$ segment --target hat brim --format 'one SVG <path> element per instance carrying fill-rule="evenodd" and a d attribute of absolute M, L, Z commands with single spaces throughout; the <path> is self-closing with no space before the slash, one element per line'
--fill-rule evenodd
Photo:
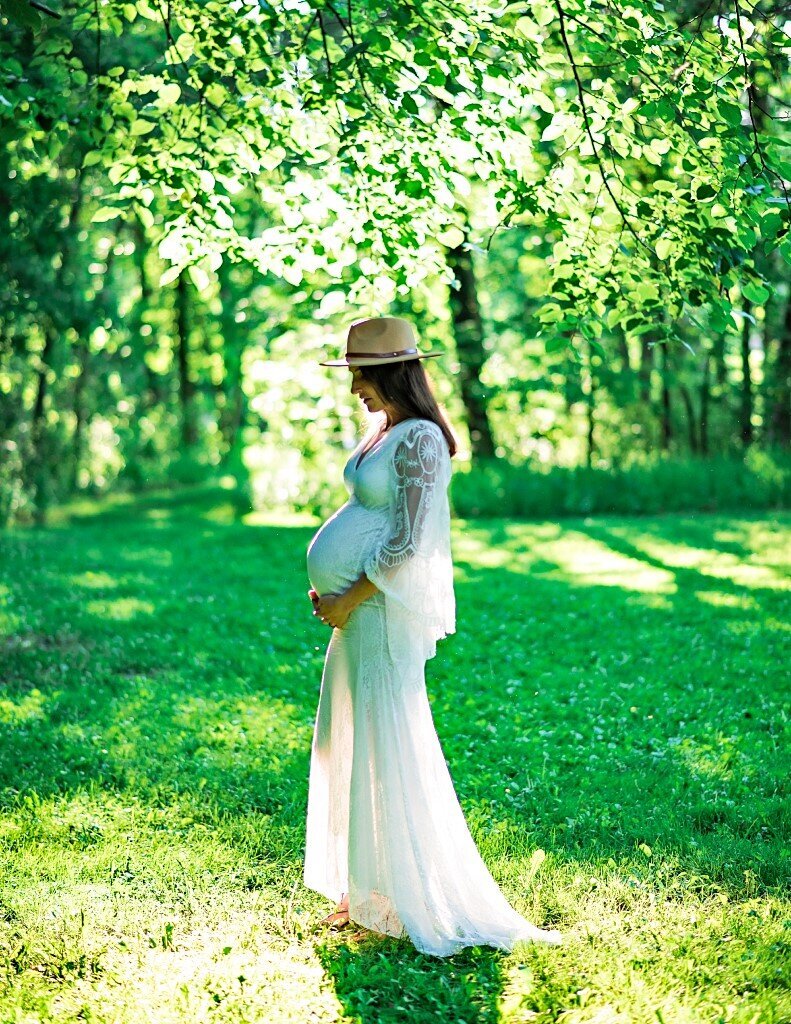
<path fill-rule="evenodd" d="M 439 357 L 444 354 L 438 351 L 436 352 L 430 352 L 383 358 L 350 357 L 342 359 L 325 361 L 321 361 L 318 365 L 335 367 L 338 366 L 367 366 L 401 362 L 418 359 Z"/>

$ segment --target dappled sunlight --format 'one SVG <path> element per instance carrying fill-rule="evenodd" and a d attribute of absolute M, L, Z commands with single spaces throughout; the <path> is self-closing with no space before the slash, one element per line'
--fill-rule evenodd
<path fill-rule="evenodd" d="M 277 751 L 304 751 L 307 731 L 315 717 L 296 705 L 274 697 L 265 697 L 260 694 L 249 694 L 232 700 L 212 699 L 200 696 L 191 696 L 174 704 L 173 711 L 174 724 L 191 730 L 192 735 L 210 747 L 227 747 L 239 754 L 241 749 L 249 744 L 273 753 Z"/>
<path fill-rule="evenodd" d="M 151 508 L 143 510 L 142 514 L 144 518 L 151 521 L 154 526 L 158 523 L 169 522 L 173 517 L 173 513 L 171 509 L 161 507 L 157 508 Z"/>
<path fill-rule="evenodd" d="M 555 522 L 538 522 L 522 523 L 505 520 L 501 523 L 501 528 L 505 536 L 519 544 L 523 544 L 526 532 L 530 540 L 541 541 L 548 541 L 558 539 L 565 531 L 565 527 Z"/>
<path fill-rule="evenodd" d="M 241 517 L 241 521 L 245 526 L 258 527 L 270 527 L 297 528 L 314 527 L 320 525 L 322 519 L 307 512 L 274 512 L 266 510 L 248 512 Z"/>
<path fill-rule="evenodd" d="M 667 570 L 656 567 L 613 550 L 604 543 L 577 531 L 565 531 L 562 538 L 542 545 L 540 553 L 557 564 L 558 570 L 541 574 L 548 577 L 569 579 L 578 584 L 617 587 L 627 590 L 649 593 L 672 594 L 677 590 L 673 574 Z"/>
<path fill-rule="evenodd" d="M 718 730 L 714 735 L 704 738 L 683 737 L 671 745 L 673 756 L 682 763 L 693 778 L 708 777 L 721 780 L 732 780 L 734 771 L 745 772 L 748 766 L 738 746 L 745 737 L 725 734 Z"/>
<path fill-rule="evenodd" d="M 727 527 L 713 531 L 711 537 L 712 545 L 733 548 L 732 553 L 743 556 L 752 562 L 758 557 L 754 552 L 761 551 L 760 561 L 787 566 L 788 560 L 787 545 L 787 529 L 778 521 L 771 519 L 767 514 L 766 518 L 756 520 L 732 518 Z"/>
<path fill-rule="evenodd" d="M 675 520 L 453 523 L 459 628 L 427 667 L 428 688 L 447 759 L 474 839 L 507 898 L 525 917 L 565 933 L 564 949 L 518 944 L 510 954 L 481 947 L 442 961 L 418 954 L 409 942 L 316 931 L 332 903 L 303 886 L 301 875 L 311 734 L 328 631 L 316 623 L 305 600 L 304 551 L 313 518 L 255 514 L 227 525 L 207 522 L 201 507 L 178 523 L 139 518 L 78 524 L 70 535 L 39 534 L 43 553 L 31 566 L 20 548 L 12 598 L 25 613 L 25 631 L 5 641 L 12 682 L 0 711 L 10 757 L 0 761 L 6 803 L 0 821 L 0 871 L 14 863 L 14 881 L 0 895 L 26 941 L 45 912 L 52 918 L 47 947 L 28 941 L 23 973 L 59 991 L 90 993 L 92 1012 L 127 1020 L 148 1012 L 161 1021 L 355 1019 L 377 1024 L 383 1008 L 409 1017 L 412 991 L 433 994 L 437 1020 L 539 1019 L 549 990 L 562 992 L 564 1020 L 620 1022 L 612 993 L 622 984 L 648 1021 L 659 1006 L 666 1020 L 687 1019 L 703 963 L 727 967 L 733 993 L 755 979 L 757 948 L 769 975 L 780 964 L 784 905 L 771 888 L 780 884 L 787 813 L 777 784 L 782 725 L 777 676 L 783 593 L 775 589 L 742 590 L 699 573 L 721 563 L 703 521 L 693 534 Z M 665 536 L 705 556 L 701 565 L 673 568 L 639 549 Z M 768 532 L 761 545 L 743 553 L 747 565 L 769 564 Z"/>
<path fill-rule="evenodd" d="M 476 569 L 491 569 L 506 568 L 510 571 L 523 574 L 528 568 L 523 557 L 516 563 L 513 554 L 504 549 L 492 547 L 487 548 L 483 544 L 478 551 L 471 545 L 458 545 L 455 555 L 462 559 L 474 560 Z"/>
<path fill-rule="evenodd" d="M 613 535 L 624 539 L 651 558 L 671 568 L 696 570 L 700 575 L 714 579 L 726 579 L 737 585 L 749 587 L 759 586 L 783 589 L 791 585 L 789 578 L 748 553 L 742 555 L 709 548 L 686 545 L 631 528 L 613 527 L 608 528 Z M 765 531 L 759 531 L 760 536 L 765 540 Z"/>
<path fill-rule="evenodd" d="M 723 624 L 723 631 L 734 636 L 744 638 L 748 641 L 760 634 L 767 634 L 772 630 L 772 626 L 770 622 L 764 619 L 758 618 L 743 620 L 735 620 L 731 619 Z"/>
<path fill-rule="evenodd" d="M 116 588 L 119 584 L 117 579 L 106 572 L 98 571 L 87 571 L 80 573 L 67 576 L 65 578 L 68 584 L 83 587 L 89 589 L 111 589 Z"/>
<path fill-rule="evenodd" d="M 20 627 L 20 618 L 18 614 L 10 610 L 9 606 L 11 597 L 11 590 L 6 584 L 0 584 L 0 632 L 9 634 L 18 631 Z"/>
<path fill-rule="evenodd" d="M 48 697 L 35 687 L 15 700 L 0 697 L 0 722 L 10 726 L 16 726 L 28 722 L 45 718 L 45 704 Z"/>
<path fill-rule="evenodd" d="M 156 609 L 152 602 L 132 597 L 121 597 L 111 600 L 94 600 L 86 603 L 85 610 L 90 614 L 106 619 L 121 621 L 127 621 L 140 616 L 150 616 L 154 614 Z"/>
<path fill-rule="evenodd" d="M 671 598 L 661 593 L 639 592 L 635 592 L 626 597 L 626 604 L 638 605 L 643 608 L 648 609 L 667 612 L 673 610 L 673 602 Z"/>
<path fill-rule="evenodd" d="M 229 525 L 235 523 L 239 518 L 238 508 L 230 502 L 216 504 L 202 513 L 199 518 L 222 525 Z"/>
<path fill-rule="evenodd" d="M 698 600 L 716 607 L 730 607 L 753 611 L 758 611 L 759 607 L 754 597 L 747 594 L 732 594 L 715 591 L 707 591 L 699 590 L 693 592 L 695 596 Z"/>
<path fill-rule="evenodd" d="M 168 549 L 135 544 L 134 546 L 129 545 L 116 552 L 116 556 L 123 561 L 133 563 L 147 563 L 152 566 L 163 567 L 171 567 L 173 563 L 173 552 Z M 88 552 L 89 557 L 99 560 L 99 554 Z"/>
<path fill-rule="evenodd" d="M 500 523 L 490 529 L 473 525 L 466 521 L 462 524 L 457 524 L 452 534 L 452 548 L 454 563 L 462 562 L 475 569 L 485 568 L 507 568 L 510 572 L 526 573 L 537 559 L 538 555 L 532 542 L 534 535 L 541 532 L 534 524 L 519 524 L 514 528 L 511 524 L 501 527 Z M 509 539 L 506 543 L 498 536 L 503 531 Z"/>
<path fill-rule="evenodd" d="M 726 579 L 739 586 L 750 587 L 762 587 L 776 589 L 791 589 L 791 580 L 768 566 L 763 565 L 749 564 L 732 557 L 726 560 L 722 555 L 722 562 L 719 558 L 715 563 L 705 568 L 700 569 L 701 575 L 716 579 Z"/>
<path fill-rule="evenodd" d="M 507 568 L 509 572 L 528 574 L 548 580 L 561 580 L 584 586 L 607 586 L 647 594 L 673 594 L 676 590 L 675 578 L 670 571 L 614 550 L 604 542 L 585 533 L 550 523 L 502 523 L 498 522 L 489 529 L 478 527 L 453 534 L 454 560 L 474 563 L 475 568 L 493 569 Z"/>

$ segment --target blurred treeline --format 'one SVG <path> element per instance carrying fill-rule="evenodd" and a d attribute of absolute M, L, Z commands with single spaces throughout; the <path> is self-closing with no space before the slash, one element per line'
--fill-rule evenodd
<path fill-rule="evenodd" d="M 772 505 L 787 500 L 791 437 L 791 306 L 788 265 L 777 250 L 760 258 L 764 284 L 748 283 L 735 291 L 733 316 L 704 306 L 677 317 L 669 340 L 652 281 L 631 319 L 613 317 L 598 340 L 557 345 L 543 333 L 536 314 L 557 285 L 549 268 L 559 257 L 557 233 L 524 222 L 486 235 L 486 218 L 476 212 L 477 182 L 470 176 L 467 210 L 469 229 L 444 248 L 444 273 L 431 273 L 387 304 L 348 302 L 348 288 L 311 267 L 275 272 L 234 258 L 173 269 L 164 240 L 175 211 L 162 199 L 106 207 L 104 197 L 115 170 L 94 151 L 95 139 L 68 105 L 82 102 L 76 94 L 49 117 L 44 103 L 32 122 L 4 121 L 0 146 L 0 523 L 42 520 L 52 505 L 83 494 L 228 478 L 258 507 L 287 507 L 324 513 L 340 499 L 339 469 L 364 424 L 344 370 L 321 368 L 319 358 L 342 351 L 347 323 L 361 316 L 385 312 L 412 317 L 424 347 L 441 346 L 447 354 L 427 367 L 463 443 L 454 500 L 462 513 L 550 514 L 615 509 L 638 511 L 659 508 L 743 504 Z M 81 75 L 79 60 L 70 68 L 37 55 L 28 30 L 14 30 L 15 63 L 41 94 L 69 90 Z M 251 238 L 267 230 L 273 215 L 253 189 L 235 198 L 235 213 Z M 76 57 L 110 66 L 122 59 L 109 41 L 97 55 L 93 36 L 73 42 Z M 653 168 L 634 159 L 629 172 L 638 180 Z M 366 271 L 363 263 L 348 271 L 353 281 Z M 145 51 L 124 58 L 144 63 Z"/>
<path fill-rule="evenodd" d="M 114 487 L 141 488 L 231 474 L 242 487 L 250 480 L 256 505 L 326 510 L 338 498 L 338 469 L 364 424 L 344 369 L 323 369 L 317 360 L 343 351 L 345 323 L 367 311 L 348 307 L 342 290 L 298 289 L 243 265 L 222 264 L 215 279 L 199 291 L 188 273 L 160 286 L 163 270 L 149 227 L 133 219 L 122 224 L 93 223 L 90 175 L 71 167 L 56 174 L 14 177 L 15 232 L 0 242 L 11 277 L 3 281 L 0 370 L 2 454 L 0 482 L 3 520 L 30 518 L 78 492 L 98 493 Z M 494 240 L 490 253 L 469 253 L 454 268 L 463 288 L 455 293 L 440 282 L 413 300 L 394 303 L 390 311 L 414 317 L 424 346 L 443 346 L 447 356 L 426 365 L 462 442 L 462 461 L 495 459 L 539 469 L 584 466 L 611 470 L 663 460 L 717 459 L 727 495 L 730 456 L 738 465 L 744 452 L 765 448 L 776 465 L 787 465 L 789 426 L 786 384 L 791 343 L 791 307 L 779 266 L 773 302 L 746 303 L 739 325 L 688 324 L 688 346 L 655 342 L 649 330 L 627 341 L 619 330 L 604 340 L 606 359 L 588 348 L 581 360 L 548 351 L 530 315 L 548 284 L 541 249 L 525 254 L 526 230 L 516 229 Z M 476 509 L 493 512 L 479 488 Z M 690 466 L 687 484 L 702 471 L 699 464 Z"/>

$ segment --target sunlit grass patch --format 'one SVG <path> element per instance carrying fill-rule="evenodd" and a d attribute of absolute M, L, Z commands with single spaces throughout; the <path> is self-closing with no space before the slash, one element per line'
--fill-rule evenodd
<path fill-rule="evenodd" d="M 89 614 L 108 619 L 127 620 L 143 615 L 153 615 L 155 611 L 155 605 L 151 602 L 132 597 L 120 597 L 115 599 L 105 600 L 94 600 L 86 602 L 85 608 Z"/>
<path fill-rule="evenodd" d="M 519 945 L 508 955 L 482 946 L 443 960 L 418 954 L 409 942 L 314 933 L 315 922 L 331 908 L 301 882 L 310 744 L 328 632 L 311 616 L 303 558 L 316 521 L 308 517 L 213 517 L 207 494 L 191 514 L 185 501 L 151 519 L 119 506 L 52 529 L 1 537 L 6 635 L 0 641 L 0 1018 L 12 1020 L 215 1021 L 515 1022 L 728 1022 L 778 1022 L 789 1018 L 789 707 L 783 668 L 791 655 L 788 592 L 782 586 L 789 520 L 716 516 L 521 522 L 453 522 L 459 632 L 442 643 L 426 674 L 434 718 L 462 806 L 481 852 L 512 904 L 538 924 L 560 927 L 568 941 L 560 948 Z"/>
<path fill-rule="evenodd" d="M 34 688 L 16 699 L 0 698 L 0 723 L 4 723 L 10 726 L 35 719 L 43 719 L 46 696 L 39 690 Z"/>

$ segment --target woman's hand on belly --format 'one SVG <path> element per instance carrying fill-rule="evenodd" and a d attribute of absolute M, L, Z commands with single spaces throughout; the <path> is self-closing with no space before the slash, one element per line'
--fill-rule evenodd
<path fill-rule="evenodd" d="M 314 612 L 322 621 L 335 628 L 344 628 L 354 607 L 344 594 L 326 594 L 314 600 Z"/>
<path fill-rule="evenodd" d="M 336 628 L 343 628 L 351 614 L 357 606 L 379 591 L 363 572 L 347 590 L 339 594 L 331 593 L 319 596 L 313 588 L 309 591 L 314 607 L 314 614 L 330 625 Z"/>

